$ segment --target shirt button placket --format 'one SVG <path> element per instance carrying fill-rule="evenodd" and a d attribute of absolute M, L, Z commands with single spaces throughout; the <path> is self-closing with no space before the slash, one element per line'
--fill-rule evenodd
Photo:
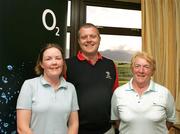
<path fill-rule="evenodd" d="M 141 102 L 141 98 L 137 93 L 136 95 L 138 104 L 139 103 Z"/>

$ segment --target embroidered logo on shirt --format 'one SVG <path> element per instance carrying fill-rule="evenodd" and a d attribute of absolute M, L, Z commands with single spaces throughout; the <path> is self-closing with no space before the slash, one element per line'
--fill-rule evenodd
<path fill-rule="evenodd" d="M 108 79 L 112 79 L 111 75 L 109 71 L 106 71 L 106 78 Z"/>

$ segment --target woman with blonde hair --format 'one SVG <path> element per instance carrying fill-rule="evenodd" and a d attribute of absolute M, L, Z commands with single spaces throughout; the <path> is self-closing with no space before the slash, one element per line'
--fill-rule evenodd
<path fill-rule="evenodd" d="M 127 83 L 117 88 L 114 93 L 112 99 L 111 119 L 116 120 L 117 124 L 120 123 L 119 128 L 120 134 L 168 134 L 168 129 L 170 129 L 175 121 L 175 106 L 173 97 L 170 92 L 167 88 L 155 82 L 151 79 L 156 69 L 156 63 L 152 56 L 144 52 L 138 52 L 131 58 L 131 69 L 133 76 L 131 80 Z"/>

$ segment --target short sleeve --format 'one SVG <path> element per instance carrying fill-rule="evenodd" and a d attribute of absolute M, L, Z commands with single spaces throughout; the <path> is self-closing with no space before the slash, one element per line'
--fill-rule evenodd
<path fill-rule="evenodd" d="M 176 117 L 175 112 L 176 114 L 175 110 L 175 106 L 174 99 L 170 92 L 168 90 L 167 98 L 166 103 L 167 101 L 167 106 L 166 110 L 167 120 L 169 122 L 175 123 Z"/>
<path fill-rule="evenodd" d="M 80 109 L 79 108 L 77 97 L 77 94 L 74 86 L 72 87 L 73 89 L 73 93 L 72 97 L 73 95 L 72 102 L 72 111 L 76 111 Z"/>
<path fill-rule="evenodd" d="M 119 117 L 117 105 L 117 97 L 115 93 L 116 93 L 116 90 L 113 94 L 111 101 L 111 120 L 119 120 Z"/>
<path fill-rule="evenodd" d="M 17 102 L 16 109 L 32 109 L 32 87 L 31 87 L 29 82 L 27 81 L 25 81 L 22 86 L 18 97 Z"/>

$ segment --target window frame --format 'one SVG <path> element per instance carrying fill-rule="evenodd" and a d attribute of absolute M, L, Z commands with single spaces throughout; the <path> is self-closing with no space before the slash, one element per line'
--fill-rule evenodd
<path fill-rule="evenodd" d="M 82 24 L 86 22 L 86 6 L 98 6 L 102 7 L 117 8 L 122 9 L 137 10 L 141 10 L 141 4 L 135 3 L 126 2 L 118 1 L 112 1 L 96 0 L 84 0 L 82 3 L 81 8 L 82 6 L 81 11 L 82 11 L 80 16 L 82 17 L 81 20 L 83 20 L 79 23 Z M 137 36 L 141 36 L 141 29 L 131 28 L 115 27 L 109 27 L 101 26 L 99 27 L 98 27 L 100 31 L 101 34 L 105 34 L 118 35 L 124 35 Z"/>
<path fill-rule="evenodd" d="M 96 6 L 114 8 L 124 9 L 135 10 L 140 10 L 141 12 L 141 5 L 140 3 L 136 3 L 119 1 L 115 1 L 95 0 L 70 0 L 71 2 L 71 14 L 70 27 L 67 27 L 67 32 L 70 32 L 70 57 L 76 55 L 77 51 L 79 50 L 78 39 L 78 32 L 80 25 L 84 24 L 86 21 L 86 6 Z M 112 27 L 110 27 L 104 26 L 100 26 L 98 27 L 101 34 L 118 35 L 137 36 L 141 36 L 141 29 L 133 28 Z"/>

